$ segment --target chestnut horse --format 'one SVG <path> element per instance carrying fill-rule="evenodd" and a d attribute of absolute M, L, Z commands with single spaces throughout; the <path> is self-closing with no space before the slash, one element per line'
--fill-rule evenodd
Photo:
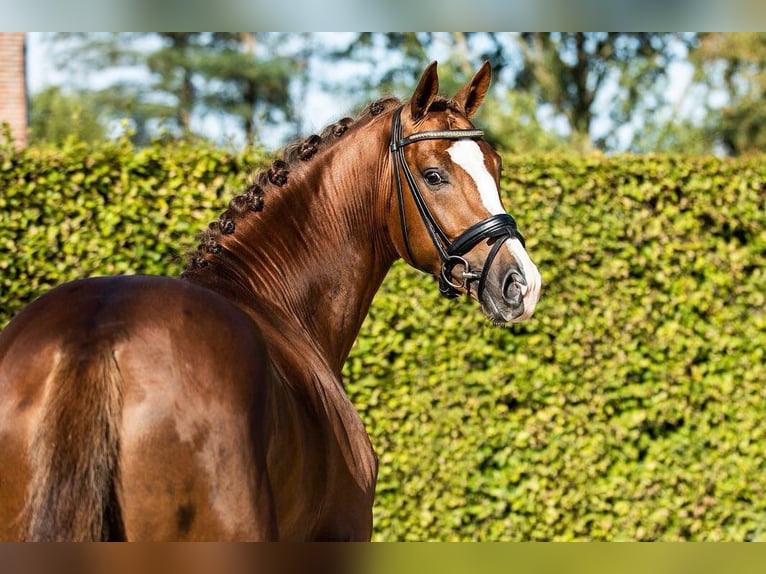
<path fill-rule="evenodd" d="M 206 231 L 180 279 L 151 276 L 95 277 L 58 286 L 23 309 L 0 334 L 0 540 L 370 540 L 377 460 L 361 420 L 344 391 L 340 373 L 379 285 L 397 257 L 438 278 L 444 295 L 473 297 L 493 323 L 506 324 L 531 317 L 542 282 L 511 216 L 504 212 L 498 195 L 500 158 L 469 120 L 485 98 L 491 76 L 487 63 L 450 99 L 439 96 L 435 62 L 425 70 L 408 104 L 387 97 L 368 106 L 356 120 L 345 119 L 285 151 L 284 157 L 257 178 Z"/>

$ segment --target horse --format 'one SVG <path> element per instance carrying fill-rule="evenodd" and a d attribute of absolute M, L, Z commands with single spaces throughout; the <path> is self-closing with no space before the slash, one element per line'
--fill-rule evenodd
<path fill-rule="evenodd" d="M 473 298 L 491 321 L 504 326 L 531 317 L 540 294 L 541 278 L 514 220 L 503 208 L 499 194 L 501 158 L 471 121 L 487 94 L 492 72 L 487 62 L 450 98 L 440 95 L 435 61 L 425 69 L 409 101 L 386 97 L 369 104 L 355 119 L 344 118 L 303 141 L 289 145 L 271 167 L 250 178 L 246 188 L 200 236 L 181 276 L 104 276 L 81 279 L 55 287 L 22 309 L 0 334 L 0 539 L 37 541 L 370 540 L 378 459 L 360 418 L 345 391 L 340 373 L 378 288 L 396 259 L 437 278 L 441 294 Z"/>

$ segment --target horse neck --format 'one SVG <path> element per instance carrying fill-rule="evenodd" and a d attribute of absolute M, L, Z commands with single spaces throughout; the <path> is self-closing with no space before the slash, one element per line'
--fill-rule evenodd
<path fill-rule="evenodd" d="M 387 134 L 365 134 L 367 127 L 317 154 L 314 158 L 290 169 L 287 185 L 269 188 L 265 196 L 265 207 L 260 214 L 246 217 L 237 224 L 237 232 L 220 238 L 221 247 L 230 254 L 225 275 L 232 276 L 247 295 L 239 301 L 263 316 L 292 323 L 291 331 L 296 327 L 316 346 L 334 372 L 339 375 L 376 292 L 396 257 L 385 226 L 386 200 L 390 193 L 389 185 L 379 183 L 392 181 L 392 173 L 387 153 Z"/>

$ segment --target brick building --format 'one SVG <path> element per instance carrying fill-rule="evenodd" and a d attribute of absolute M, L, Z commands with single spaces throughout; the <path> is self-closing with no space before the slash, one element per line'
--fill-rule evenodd
<path fill-rule="evenodd" d="M 4 33 L 0 32 L 0 124 L 9 123 L 15 143 L 20 147 L 26 146 L 28 121 L 25 66 L 25 33 Z"/>

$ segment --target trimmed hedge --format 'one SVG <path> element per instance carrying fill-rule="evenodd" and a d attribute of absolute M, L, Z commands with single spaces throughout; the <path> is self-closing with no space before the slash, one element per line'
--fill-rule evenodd
<path fill-rule="evenodd" d="M 455 306 L 438 298 L 432 284 L 399 267 L 385 283 L 347 369 L 354 401 L 360 406 L 382 460 L 375 522 L 378 539 L 505 540 L 739 540 L 766 539 L 766 404 L 764 265 L 766 261 L 766 172 L 762 157 L 735 161 L 671 157 L 506 157 L 503 184 L 507 205 L 519 222 L 544 279 L 543 296 L 533 319 L 503 331 L 486 324 L 469 301 Z"/>
<path fill-rule="evenodd" d="M 0 326 L 6 323 L 21 307 L 46 290 L 62 282 L 96 274 L 140 273 L 178 275 L 184 267 L 186 252 L 197 245 L 194 237 L 224 210 L 233 192 L 243 187 L 244 176 L 256 166 L 267 165 L 263 154 L 251 152 L 236 156 L 211 147 L 184 143 L 135 150 L 126 139 L 92 148 L 83 143 L 72 142 L 63 149 L 35 148 L 16 153 L 7 145 L 0 148 Z"/>
<path fill-rule="evenodd" d="M 398 263 L 382 286 L 345 369 L 349 392 L 364 420 L 381 461 L 375 511 L 375 540 L 766 540 L 766 336 L 764 267 L 766 263 L 766 169 L 763 157 L 727 160 L 670 156 L 568 157 L 550 156 L 504 157 L 503 189 L 507 206 L 517 219 L 546 283 L 534 319 L 507 329 L 492 328 L 472 302 L 442 300 L 433 281 Z M 91 149 L 77 143 L 58 150 L 0 148 L 0 325 L 48 287 L 76 277 L 99 273 L 155 273 L 177 275 L 197 233 L 223 210 L 249 169 L 266 163 L 261 153 L 233 155 L 199 145 L 156 145 L 136 152 L 124 142 Z"/>

